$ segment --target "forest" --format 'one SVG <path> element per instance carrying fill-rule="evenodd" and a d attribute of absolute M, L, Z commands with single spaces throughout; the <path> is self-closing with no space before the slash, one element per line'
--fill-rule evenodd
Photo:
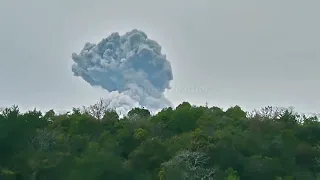
<path fill-rule="evenodd" d="M 266 107 L 246 113 L 240 106 L 235 106 L 225 109 L 213 106 L 196 106 L 184 101 L 175 108 L 166 108 L 155 114 L 144 108 L 134 108 L 125 115 L 118 115 L 115 110 L 109 109 L 107 100 L 101 99 L 95 104 L 86 107 L 76 108 L 69 112 L 63 113 L 58 113 L 53 110 L 42 112 L 36 109 L 21 113 L 16 105 L 1 109 L 0 118 L 0 180 L 180 180 L 320 180 L 320 124 L 317 115 L 306 115 L 296 112 L 293 108 Z"/>

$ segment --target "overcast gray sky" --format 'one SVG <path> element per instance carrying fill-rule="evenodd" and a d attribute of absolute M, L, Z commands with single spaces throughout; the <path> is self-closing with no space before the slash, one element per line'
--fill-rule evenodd
<path fill-rule="evenodd" d="M 92 104 L 105 95 L 105 91 L 92 87 L 82 79 L 74 77 L 71 70 L 71 53 L 80 51 L 86 42 L 97 42 L 111 33 L 116 31 L 123 33 L 134 28 L 143 30 L 153 39 L 160 43 L 172 64 L 174 79 L 172 83 L 173 88 L 165 94 L 175 104 L 187 101 L 196 104 L 206 104 L 227 107 L 238 104 L 249 109 L 270 105 L 279 106 L 293 106 L 304 112 L 317 112 L 320 108 L 320 69 L 320 45 L 319 0 L 240 0 L 188 0 L 163 0 L 159 1 L 149 0 L 54 0 L 50 1 L 38 0 L 0 0 L 0 84 L 0 106 L 17 104 L 23 109 L 37 108 L 62 110 L 77 106 Z"/>

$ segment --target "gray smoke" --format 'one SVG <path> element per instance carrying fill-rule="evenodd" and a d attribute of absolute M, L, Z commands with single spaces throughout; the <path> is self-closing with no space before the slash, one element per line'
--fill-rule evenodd
<path fill-rule="evenodd" d="M 75 76 L 80 76 L 92 86 L 98 86 L 110 92 L 108 99 L 111 101 L 110 105 L 120 111 L 127 111 L 134 107 L 141 106 L 145 107 L 151 110 L 156 110 L 173 105 L 163 94 L 166 89 L 170 89 L 169 81 L 173 80 L 173 76 L 170 62 L 166 59 L 166 55 L 161 53 L 161 47 L 156 41 L 149 39 L 145 33 L 139 30 L 135 29 L 121 36 L 116 32 L 105 38 L 97 44 L 86 43 L 84 47 L 79 54 L 73 53 L 72 58 L 74 62 L 72 69 Z"/>

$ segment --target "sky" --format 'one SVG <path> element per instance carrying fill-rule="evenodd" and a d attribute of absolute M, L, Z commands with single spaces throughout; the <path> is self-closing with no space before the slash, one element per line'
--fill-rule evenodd
<path fill-rule="evenodd" d="M 224 1 L 208 0 L 187 1 L 183 0 L 93 0 L 89 1 L 79 0 L 56 0 L 52 1 L 34 0 L 0 0 L 0 107 L 6 107 L 16 103 L 23 110 L 36 108 L 44 110 L 54 109 L 65 110 L 94 103 L 101 97 L 105 96 L 107 92 L 98 88 L 94 88 L 78 77 L 74 77 L 71 69 L 72 61 L 71 56 L 73 52 L 79 52 L 86 42 L 98 42 L 113 32 L 124 33 L 133 29 L 140 29 L 147 33 L 150 39 L 154 39 L 163 47 L 163 51 L 172 65 L 173 73 L 172 89 L 166 92 L 166 97 L 176 105 L 184 101 L 203 106 L 207 101 L 210 106 L 228 107 L 238 105 L 248 110 L 268 106 L 295 107 L 298 111 L 307 112 L 320 112 L 320 45 L 319 0 L 266 0 L 262 1 L 250 0 L 228 0 Z"/>

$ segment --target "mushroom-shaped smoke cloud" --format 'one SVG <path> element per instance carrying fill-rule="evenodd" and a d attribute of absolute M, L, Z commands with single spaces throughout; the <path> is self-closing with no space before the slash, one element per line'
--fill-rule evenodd
<path fill-rule="evenodd" d="M 173 105 L 163 94 L 165 90 L 170 88 L 169 82 L 173 79 L 173 76 L 170 62 L 166 59 L 166 55 L 161 53 L 161 47 L 155 40 L 148 39 L 146 33 L 135 29 L 121 36 L 117 33 L 113 33 L 109 36 L 98 43 L 99 44 L 86 43 L 84 47 L 79 54 L 73 53 L 72 58 L 75 63 L 72 67 L 73 75 L 81 77 L 92 86 L 99 86 L 110 92 L 110 106 L 120 111 L 127 111 L 134 107 L 143 106 L 151 110 L 156 110 Z"/>

